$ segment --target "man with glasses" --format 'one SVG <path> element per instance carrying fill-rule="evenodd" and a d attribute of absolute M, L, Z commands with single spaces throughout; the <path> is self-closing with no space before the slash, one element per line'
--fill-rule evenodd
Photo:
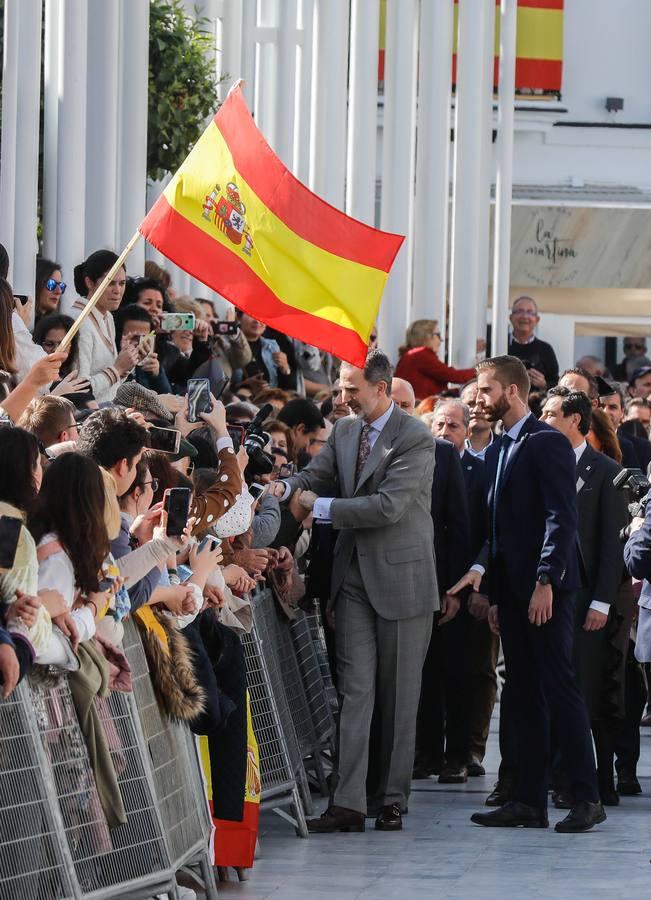
<path fill-rule="evenodd" d="M 624 360 L 615 368 L 614 376 L 617 381 L 622 382 L 628 382 L 631 378 L 634 372 L 639 368 L 651 365 L 651 360 L 647 355 L 647 343 L 645 337 L 635 336 L 628 336 L 623 339 Z"/>
<path fill-rule="evenodd" d="M 69 441 L 77 441 L 79 436 L 75 419 L 75 407 L 69 400 L 64 397 L 53 395 L 47 395 L 34 398 L 18 421 L 17 425 L 35 434 L 45 449 L 57 444 Z"/>
<path fill-rule="evenodd" d="M 513 302 L 510 318 L 512 329 L 509 339 L 509 354 L 521 360 L 527 369 L 533 390 L 545 390 L 557 384 L 559 373 L 558 361 L 552 346 L 536 337 L 535 330 L 539 323 L 540 319 L 536 302 L 530 296 L 520 296 Z"/>

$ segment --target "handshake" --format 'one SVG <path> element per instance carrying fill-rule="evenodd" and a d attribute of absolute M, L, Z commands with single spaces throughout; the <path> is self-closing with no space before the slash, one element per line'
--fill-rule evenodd
<path fill-rule="evenodd" d="M 316 500 L 318 499 L 318 495 L 311 491 L 297 489 L 289 502 L 291 508 L 292 504 L 298 504 L 300 508 L 308 513 L 312 511 Z M 280 501 L 284 497 L 286 490 L 286 486 L 284 482 L 277 481 L 271 484 L 269 489 L 269 493 Z"/>

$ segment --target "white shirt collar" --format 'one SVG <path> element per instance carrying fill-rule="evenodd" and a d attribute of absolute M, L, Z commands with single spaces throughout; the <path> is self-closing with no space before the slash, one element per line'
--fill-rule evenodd
<path fill-rule="evenodd" d="M 532 343 L 536 338 L 535 333 L 530 336 L 526 341 L 521 341 L 516 338 L 512 331 L 510 337 L 511 341 L 522 345 L 526 345 Z"/>
<path fill-rule="evenodd" d="M 574 448 L 575 458 L 576 456 L 576 462 L 578 463 L 584 452 L 587 446 L 587 442 L 584 440 L 581 444 Z"/>
<path fill-rule="evenodd" d="M 495 438 L 494 432 L 491 429 L 490 434 L 490 439 L 488 443 L 485 447 L 480 450 L 477 450 L 473 448 L 470 438 L 465 438 L 465 448 L 470 454 L 474 456 L 483 457 L 488 449 L 492 444 L 494 442 Z"/>
<path fill-rule="evenodd" d="M 383 429 L 389 420 L 394 410 L 395 405 L 393 401 L 387 411 L 376 419 L 370 424 L 370 428 L 375 431 L 379 434 Z"/>
<path fill-rule="evenodd" d="M 522 429 L 525 423 L 529 418 L 531 416 L 531 412 L 528 412 L 509 429 L 505 432 L 512 441 L 516 442 L 519 438 Z"/>

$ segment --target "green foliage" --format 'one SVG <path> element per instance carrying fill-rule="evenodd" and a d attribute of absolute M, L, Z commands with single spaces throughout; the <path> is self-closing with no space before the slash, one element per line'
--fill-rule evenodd
<path fill-rule="evenodd" d="M 187 15 L 180 0 L 150 0 L 148 129 L 147 168 L 149 179 L 157 180 L 178 168 L 204 129 L 207 117 L 215 113 L 218 106 L 214 59 L 215 55 L 214 36 L 207 31 L 205 18 L 194 20 Z"/>

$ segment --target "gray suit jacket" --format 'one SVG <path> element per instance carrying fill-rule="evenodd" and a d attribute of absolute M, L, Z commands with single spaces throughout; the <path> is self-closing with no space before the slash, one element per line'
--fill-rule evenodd
<path fill-rule="evenodd" d="M 434 465 L 434 439 L 424 424 L 396 407 L 374 445 L 356 487 L 355 474 L 362 425 L 362 419 L 348 417 L 338 420 L 324 449 L 302 472 L 287 480 L 293 492 L 297 488 L 312 490 L 320 496 L 336 498 L 331 505 L 331 515 L 334 529 L 340 531 L 334 553 L 331 600 L 332 605 L 342 585 L 355 548 L 363 581 L 370 603 L 381 617 L 391 620 L 405 619 L 438 609 L 439 604 L 433 544 L 433 529 L 431 511 L 431 494 Z"/>

